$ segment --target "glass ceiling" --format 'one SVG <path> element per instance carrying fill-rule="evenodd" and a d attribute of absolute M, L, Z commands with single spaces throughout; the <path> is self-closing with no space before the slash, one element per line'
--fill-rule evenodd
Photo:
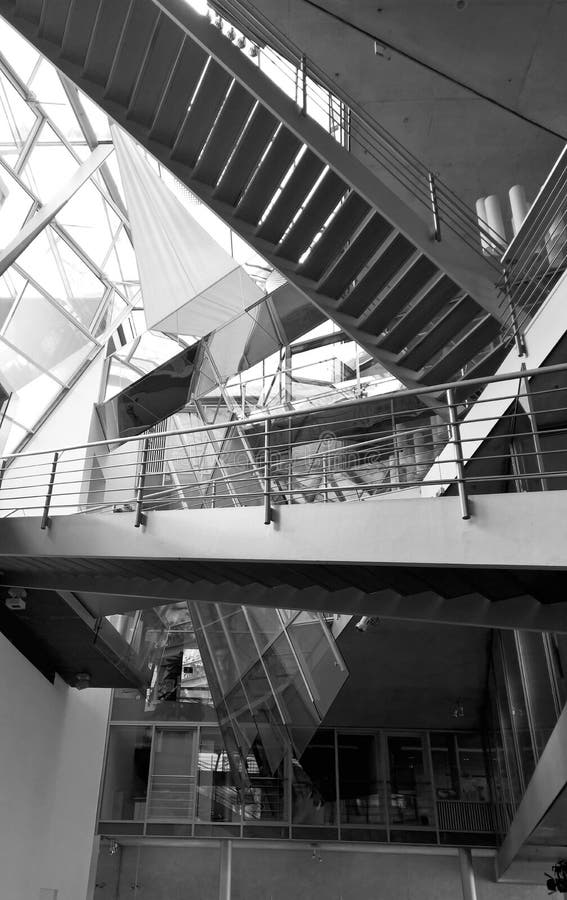
<path fill-rule="evenodd" d="M 98 401 L 106 400 L 195 341 L 191 335 L 172 335 L 146 331 L 141 289 L 117 160 L 113 151 L 0 277 L 0 379 L 12 396 L 0 427 L 0 451 L 7 454 L 21 450 L 98 354 L 111 355 Z M 6 248 L 24 226 L 76 173 L 98 144 L 112 144 L 108 118 L 0 17 L 0 244 Z M 322 402 L 384 388 L 384 372 L 373 367 L 367 354 L 338 334 L 336 344 L 328 336 L 339 329 L 327 321 L 306 337 L 324 339 L 324 347 L 314 345 L 283 360 L 281 348 L 243 374 L 238 372 L 211 388 L 211 396 L 247 415 L 286 403 Z M 268 292 L 274 287 L 272 270 L 266 262 L 149 155 L 147 159 L 178 199 L 222 247 Z M 281 58 L 266 49 L 255 55 L 258 63 L 281 82 Z M 190 4 L 206 14 L 207 4 L 198 0 Z M 289 84 L 293 73 L 283 79 Z M 331 114 L 327 126 L 332 130 Z"/>

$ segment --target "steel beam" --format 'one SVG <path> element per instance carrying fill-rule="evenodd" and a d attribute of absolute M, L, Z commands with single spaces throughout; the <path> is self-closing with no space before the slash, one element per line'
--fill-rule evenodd
<path fill-rule="evenodd" d="M 113 150 L 112 145 L 99 145 L 91 154 L 85 162 L 81 164 L 74 174 L 34 216 L 24 225 L 10 244 L 4 248 L 0 255 L 0 276 L 4 273 L 18 258 L 32 242 L 55 217 L 65 205 L 99 168 Z"/>

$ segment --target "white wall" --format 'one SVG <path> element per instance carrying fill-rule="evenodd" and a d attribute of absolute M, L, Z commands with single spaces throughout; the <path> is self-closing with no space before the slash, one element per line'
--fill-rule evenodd
<path fill-rule="evenodd" d="M 0 896 L 9 900 L 39 900 L 41 889 L 55 889 L 57 900 L 82 900 L 86 897 L 94 835 L 97 801 L 102 765 L 110 696 L 110 691 L 90 689 L 82 692 L 69 688 L 58 676 L 53 686 L 0 634 Z"/>

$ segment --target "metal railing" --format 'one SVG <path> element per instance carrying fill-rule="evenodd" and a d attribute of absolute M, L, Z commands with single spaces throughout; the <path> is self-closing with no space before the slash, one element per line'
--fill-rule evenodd
<path fill-rule="evenodd" d="M 561 154 L 533 203 L 520 229 L 502 257 L 503 279 L 500 286 L 503 294 L 503 302 L 508 301 L 509 311 L 503 325 L 504 334 L 520 334 L 566 270 L 567 264 L 567 147 Z"/>
<path fill-rule="evenodd" d="M 447 492 L 459 494 L 463 519 L 469 516 L 468 494 L 472 486 L 475 492 L 546 490 L 567 488 L 567 364 L 554 366 L 403 391 L 325 406 L 160 432 L 163 449 L 147 466 L 151 435 L 93 442 L 56 449 L 8 455 L 1 459 L 0 516 L 39 516 L 41 528 L 47 528 L 53 515 L 99 512 L 133 513 L 134 524 L 140 527 L 151 510 L 262 506 L 266 523 L 272 521 L 274 508 L 283 504 L 365 501 L 401 489 L 426 488 L 429 496 Z M 482 467 L 472 465 L 482 445 Z"/>
<path fill-rule="evenodd" d="M 565 269 L 567 258 L 567 151 L 563 152 L 535 200 L 521 229 L 508 247 L 500 234 L 479 218 L 458 195 L 391 134 L 363 107 L 338 85 L 259 10 L 248 0 L 213 0 L 211 5 L 224 17 L 257 43 L 260 55 L 268 58 L 267 72 L 287 94 L 295 98 L 302 112 L 322 123 L 327 122 L 329 131 L 339 137 L 346 148 L 353 151 L 370 167 L 377 167 L 388 183 L 402 188 L 406 198 L 418 204 L 430 217 L 433 239 L 440 241 L 446 228 L 486 261 L 488 270 L 492 270 L 501 299 L 503 318 L 501 337 L 504 344 L 515 340 L 520 356 L 525 354 L 524 328 L 550 292 Z"/>
<path fill-rule="evenodd" d="M 440 831 L 483 833 L 493 833 L 496 829 L 494 808 L 491 803 L 476 801 L 436 800 L 438 826 Z"/>
<path fill-rule="evenodd" d="M 487 266 L 501 275 L 499 257 L 505 249 L 502 237 L 486 223 L 480 225 L 475 212 L 447 185 L 391 134 L 355 100 L 343 90 L 272 22 L 248 0 L 212 0 L 211 5 L 221 17 L 256 43 L 262 53 L 268 55 L 267 74 L 277 75 L 278 86 L 296 100 L 302 112 L 320 121 L 328 119 L 332 128 L 337 119 L 345 124 L 348 136 L 347 147 L 362 156 L 366 165 L 377 166 L 390 182 L 396 183 L 431 216 L 433 238 L 440 240 L 445 227 L 486 260 Z M 490 255 L 483 252 L 482 246 L 492 247 Z M 330 115 L 336 103 L 337 116 Z"/>

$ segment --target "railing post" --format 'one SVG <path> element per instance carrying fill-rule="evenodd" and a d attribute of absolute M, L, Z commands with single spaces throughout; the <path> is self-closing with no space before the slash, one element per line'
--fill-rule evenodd
<path fill-rule="evenodd" d="M 440 242 L 441 240 L 441 233 L 439 211 L 435 178 L 434 174 L 430 172 L 428 176 L 430 197 L 432 208 L 434 227 L 434 237 L 435 241 Z"/>
<path fill-rule="evenodd" d="M 270 462 L 270 420 L 266 419 L 264 425 L 264 514 L 264 524 L 270 525 L 272 520 L 271 501 L 271 485 Z"/>
<path fill-rule="evenodd" d="M 305 54 L 302 54 L 300 60 L 301 90 L 301 114 L 306 116 L 307 110 L 307 58 Z"/>
<path fill-rule="evenodd" d="M 7 466 L 7 460 L 3 459 L 1 464 L 0 465 L 0 488 L 1 488 L 3 481 L 4 476 Z"/>
<path fill-rule="evenodd" d="M 520 330 L 510 287 L 509 273 L 507 266 L 503 266 L 503 273 L 505 293 L 508 301 L 510 312 L 510 320 L 518 354 L 520 356 L 525 356 L 527 353 L 526 343 L 523 335 Z"/>
<path fill-rule="evenodd" d="M 327 503 L 329 498 L 328 497 L 328 487 L 329 483 L 328 468 L 328 457 L 326 453 L 323 457 L 323 480 L 324 498 L 324 502 Z"/>
<path fill-rule="evenodd" d="M 457 417 L 453 389 L 448 389 L 446 395 L 449 414 L 451 438 L 455 449 L 455 458 L 458 480 L 458 490 L 461 507 L 462 518 L 466 520 L 470 519 L 470 513 L 468 499 L 464 477 L 464 468 L 462 446 L 459 423 Z"/>
<path fill-rule="evenodd" d="M 136 512 L 134 525 L 137 528 L 146 523 L 146 517 L 143 511 L 143 496 L 145 485 L 149 445 L 149 438 L 145 438 L 142 450 L 138 473 L 138 479 L 136 495 Z"/>
<path fill-rule="evenodd" d="M 540 481 L 542 490 L 548 490 L 548 485 L 547 480 L 544 476 L 545 470 L 544 458 L 537 423 L 536 413 L 532 398 L 531 390 L 528 379 L 525 376 L 522 380 L 524 388 L 524 395 L 527 409 L 527 413 L 530 424 L 534 446 L 538 471 L 541 477 Z M 521 366 L 522 371 L 527 370 L 524 362 Z"/>
<path fill-rule="evenodd" d="M 49 512 L 54 484 L 59 456 L 59 452 L 55 452 L 53 457 L 51 469 L 44 507 L 43 513 L 40 526 L 43 531 L 50 525 Z"/>

